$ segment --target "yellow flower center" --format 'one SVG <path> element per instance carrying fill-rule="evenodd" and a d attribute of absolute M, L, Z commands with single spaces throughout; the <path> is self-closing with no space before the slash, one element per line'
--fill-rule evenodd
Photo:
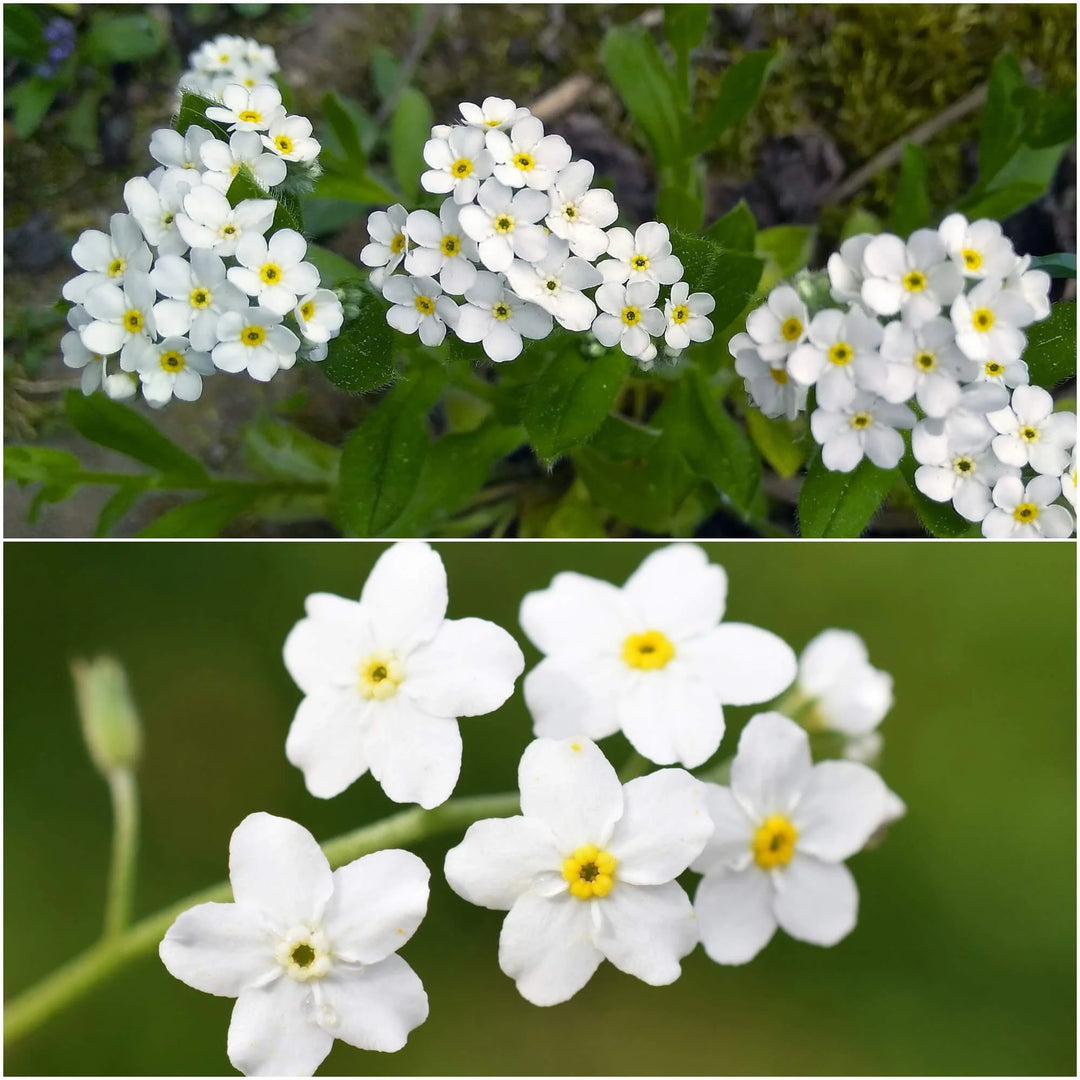
<path fill-rule="evenodd" d="M 925 275 L 921 271 L 911 270 L 903 277 L 903 286 L 910 292 L 921 292 L 926 288 L 927 280 Z"/>
<path fill-rule="evenodd" d="M 933 352 L 925 351 L 918 352 L 915 358 L 915 365 L 925 372 L 933 371 L 937 365 L 936 356 Z"/>
<path fill-rule="evenodd" d="M 222 226 L 219 233 L 224 237 L 232 237 L 237 231 L 236 226 L 230 223 Z"/>
<path fill-rule="evenodd" d="M 331 950 L 324 934 L 321 930 L 313 930 L 308 927 L 295 927 L 276 947 L 273 955 L 289 977 L 300 983 L 322 978 L 329 973 L 333 965 Z"/>
<path fill-rule="evenodd" d="M 976 466 L 974 460 L 968 456 L 960 456 L 954 460 L 953 465 L 954 471 L 961 476 L 967 477 L 973 474 Z"/>
<path fill-rule="evenodd" d="M 1023 440 L 1030 443 L 1039 439 L 1040 433 L 1038 429 L 1029 425 L 1027 425 L 1020 428 L 1019 434 Z"/>
<path fill-rule="evenodd" d="M 758 866 L 766 870 L 787 865 L 793 857 L 798 837 L 798 830 L 785 816 L 777 814 L 768 817 L 756 830 L 752 844 L 754 858 Z"/>
<path fill-rule="evenodd" d="M 293 142 L 287 135 L 279 134 L 274 141 L 276 146 L 282 154 L 287 154 L 293 152 Z"/>
<path fill-rule="evenodd" d="M 586 844 L 576 849 L 563 863 L 562 872 L 572 895 L 581 900 L 588 900 L 594 897 L 602 898 L 609 894 L 614 884 L 614 877 L 617 861 L 615 857 L 592 844 Z"/>
<path fill-rule="evenodd" d="M 975 311 L 972 317 L 974 326 L 977 331 L 986 332 L 993 326 L 994 318 L 993 312 L 986 308 L 980 308 Z"/>
<path fill-rule="evenodd" d="M 130 309 L 124 314 L 122 322 L 125 329 L 130 333 L 139 333 L 144 327 L 144 318 L 141 312 L 136 309 Z"/>
<path fill-rule="evenodd" d="M 639 253 L 632 256 L 630 260 L 630 266 L 632 270 L 641 272 L 647 270 L 650 264 L 649 260 L 647 256 Z"/>
<path fill-rule="evenodd" d="M 197 287 L 190 293 L 190 303 L 192 307 L 200 310 L 208 308 L 212 301 L 212 295 L 208 289 L 201 287 Z"/>
<path fill-rule="evenodd" d="M 254 110 L 248 109 L 241 111 L 238 115 L 238 120 L 247 123 L 262 123 L 262 114 Z"/>
<path fill-rule="evenodd" d="M 523 171 L 529 171 L 534 167 L 535 163 L 534 158 L 526 152 L 520 152 L 513 157 L 513 162 L 517 168 Z"/>
<path fill-rule="evenodd" d="M 430 297 L 423 295 L 418 295 L 414 301 L 416 309 L 424 316 L 429 316 L 433 314 L 435 310 L 435 305 L 433 301 Z"/>
<path fill-rule="evenodd" d="M 282 274 L 280 266 L 273 263 L 267 263 L 262 266 L 260 270 L 260 276 L 262 281 L 268 285 L 274 285 L 280 282 Z"/>
<path fill-rule="evenodd" d="M 800 319 L 794 316 L 789 316 L 783 323 L 781 327 L 781 335 L 785 341 L 790 342 L 796 341 L 802 336 L 803 330 L 803 324 Z"/>
<path fill-rule="evenodd" d="M 973 271 L 979 270 L 982 264 L 982 258 L 981 254 L 973 249 L 963 249 L 961 253 L 966 269 Z"/>
<path fill-rule="evenodd" d="M 495 219 L 494 226 L 496 232 L 502 234 L 508 234 L 514 229 L 514 219 L 508 215 L 502 214 Z"/>
<path fill-rule="evenodd" d="M 852 415 L 850 422 L 851 427 L 857 430 L 862 430 L 868 427 L 872 422 L 872 415 L 867 412 L 857 412 Z"/>
<path fill-rule="evenodd" d="M 301 304 L 300 312 L 302 319 L 306 321 L 311 319 L 311 318 L 315 312 L 315 305 L 313 301 L 309 300 Z"/>
<path fill-rule="evenodd" d="M 677 324 L 681 324 L 687 321 L 690 315 L 689 310 L 685 305 L 677 305 L 672 312 L 672 321 Z"/>
<path fill-rule="evenodd" d="M 469 176 L 473 170 L 473 165 L 470 159 L 460 158 L 452 163 L 450 169 L 452 175 L 459 180 Z"/>
<path fill-rule="evenodd" d="M 853 357 L 853 349 L 847 342 L 837 342 L 829 349 L 828 358 L 833 365 L 840 366 L 845 366 L 850 363 Z"/>
<path fill-rule="evenodd" d="M 511 312 L 511 308 L 504 301 L 500 301 L 493 306 L 492 311 L 493 316 L 498 320 L 503 321 L 509 318 Z"/>
<path fill-rule="evenodd" d="M 184 359 L 180 353 L 173 351 L 167 351 L 160 355 L 160 365 L 163 370 L 170 373 L 176 373 L 184 369 L 185 365 Z"/>
<path fill-rule="evenodd" d="M 403 232 L 395 235 L 392 239 L 389 246 L 391 251 L 394 255 L 400 254 L 404 249 L 406 245 L 406 238 Z"/>
<path fill-rule="evenodd" d="M 774 382 L 780 385 L 786 385 L 789 380 L 786 370 L 782 368 L 770 368 L 770 375 Z"/>
<path fill-rule="evenodd" d="M 107 271 L 109 277 L 113 278 L 121 276 L 124 272 L 126 265 L 124 258 L 117 257 L 109 263 Z"/>
<path fill-rule="evenodd" d="M 576 205 L 572 204 L 566 204 L 563 209 L 563 215 L 566 219 L 573 220 L 577 215 Z"/>
<path fill-rule="evenodd" d="M 1004 366 L 1000 363 L 996 361 L 988 361 L 985 365 L 985 372 L 992 377 L 998 377 L 1004 372 Z"/>
<path fill-rule="evenodd" d="M 454 257 L 459 255 L 460 251 L 460 238 L 455 235 L 449 234 L 444 236 L 441 242 L 440 247 L 443 254 L 448 257 Z"/>
<path fill-rule="evenodd" d="M 358 666 L 358 678 L 357 689 L 361 696 L 368 700 L 386 700 L 394 695 L 404 678 L 404 671 L 400 662 L 393 653 L 375 653 L 361 660 Z"/>
<path fill-rule="evenodd" d="M 649 630 L 642 633 L 629 635 L 623 644 L 622 657 L 627 666 L 641 670 L 656 670 L 664 668 L 675 656 L 675 648 L 671 641 L 662 633 L 656 630 Z"/>
<path fill-rule="evenodd" d="M 1036 520 L 1040 514 L 1038 508 L 1034 503 L 1020 503 L 1015 509 L 1013 513 L 1014 519 L 1019 523 L 1030 523 Z"/>
<path fill-rule="evenodd" d="M 501 121 L 497 119 L 489 119 L 485 121 L 485 126 L 491 128 L 498 127 Z"/>
<path fill-rule="evenodd" d="M 621 318 L 624 323 L 629 326 L 636 325 L 640 320 L 640 309 L 634 306 L 627 306 L 622 310 Z"/>
<path fill-rule="evenodd" d="M 249 325 L 242 330 L 240 336 L 241 343 L 249 347 L 256 347 L 262 344 L 265 340 L 266 336 L 266 332 L 264 328 L 258 325 Z"/>

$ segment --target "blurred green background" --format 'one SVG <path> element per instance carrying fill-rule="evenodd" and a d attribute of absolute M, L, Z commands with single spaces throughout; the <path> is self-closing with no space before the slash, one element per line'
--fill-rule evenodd
<path fill-rule="evenodd" d="M 528 1005 L 496 966 L 500 914 L 472 907 L 450 892 L 441 875 L 442 856 L 458 836 L 425 843 L 418 851 L 434 872 L 430 914 L 403 953 L 427 985 L 432 1015 L 398 1055 L 366 1054 L 336 1042 L 322 1074 L 1076 1074 L 1076 550 L 1073 544 L 723 544 L 707 545 L 730 575 L 728 617 L 772 628 L 798 649 L 825 626 L 851 627 L 868 640 L 872 661 L 895 675 L 897 704 L 887 721 L 883 775 L 910 807 L 883 846 L 852 860 L 862 897 L 859 926 L 840 946 L 826 951 L 778 937 L 750 967 L 722 969 L 696 950 L 674 987 L 652 988 L 606 965 L 568 1004 L 545 1010 Z M 323 840 L 396 810 L 369 776 L 329 803 L 310 798 L 282 747 L 299 695 L 281 663 L 281 646 L 308 593 L 322 589 L 354 597 L 384 544 L 67 544 L 6 544 L 5 767 L 5 994 L 10 998 L 94 940 L 100 927 L 110 824 L 106 789 L 81 747 L 67 669 L 68 658 L 109 650 L 127 664 L 146 724 L 138 916 L 225 877 L 229 833 L 247 813 L 260 809 L 295 818 Z M 200 994 L 171 978 L 153 955 L 137 962 L 4 1055 L 8 1074 L 229 1074 L 224 1042 L 232 1001 Z M 654 544 L 482 543 L 438 544 L 449 571 L 451 617 L 483 616 L 519 632 L 515 616 L 521 596 L 568 568 L 622 582 Z M 520 692 L 497 714 L 462 721 L 465 757 L 458 795 L 509 790 L 531 730 Z M 753 710 L 732 710 L 724 752 Z M 610 739 L 604 745 L 618 766 L 625 747 Z"/>

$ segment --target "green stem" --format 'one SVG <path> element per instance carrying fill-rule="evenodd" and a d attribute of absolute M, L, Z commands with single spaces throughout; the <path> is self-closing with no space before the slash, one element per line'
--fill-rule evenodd
<path fill-rule="evenodd" d="M 111 938 L 121 933 L 130 923 L 133 904 L 135 881 L 135 867 L 138 843 L 138 788 L 133 770 L 124 768 L 110 770 L 107 776 L 113 807 L 114 822 L 112 856 L 107 889 L 104 930 L 104 938 Z"/>
<path fill-rule="evenodd" d="M 4 1044 L 9 1046 L 91 991 L 94 987 L 131 962 L 154 951 L 176 918 L 191 907 L 208 902 L 229 902 L 232 897 L 230 886 L 224 881 L 149 916 L 115 936 L 100 941 L 8 1003 L 4 1012 Z M 508 816 L 518 812 L 519 796 L 515 793 L 452 800 L 433 810 L 410 809 L 322 844 L 332 868 L 384 848 L 411 844 L 436 835 L 461 829 L 483 818 Z"/>

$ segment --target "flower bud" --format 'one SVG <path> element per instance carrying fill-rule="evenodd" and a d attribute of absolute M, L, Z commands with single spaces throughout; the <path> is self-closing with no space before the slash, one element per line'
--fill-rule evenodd
<path fill-rule="evenodd" d="M 71 667 L 83 735 L 92 759 L 98 771 L 105 775 L 117 769 L 130 769 L 136 765 L 141 753 L 142 737 L 139 719 L 124 669 L 114 658 L 102 656 L 90 661 L 73 660 Z"/>

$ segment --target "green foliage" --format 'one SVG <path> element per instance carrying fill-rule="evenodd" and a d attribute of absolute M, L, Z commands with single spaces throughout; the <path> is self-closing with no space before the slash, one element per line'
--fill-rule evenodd
<path fill-rule="evenodd" d="M 145 538 L 208 538 L 217 537 L 229 525 L 253 507 L 259 493 L 257 489 L 240 486 L 236 488 L 226 487 L 211 490 L 206 494 L 168 510 L 140 532 L 139 536 Z"/>
<path fill-rule="evenodd" d="M 715 97 L 700 124 L 696 127 L 690 140 L 690 148 L 695 154 L 709 150 L 720 136 L 740 122 L 751 110 L 759 98 L 776 56 L 770 49 L 748 53 L 726 69 L 716 89 Z"/>
<path fill-rule="evenodd" d="M 762 282 L 759 287 L 762 293 L 768 292 L 783 279 L 788 278 L 807 265 L 813 252 L 817 231 L 815 227 L 799 225 L 773 226 L 758 232 L 756 238 L 756 253 L 767 260 Z"/>
<path fill-rule="evenodd" d="M 55 78 L 47 79 L 35 75 L 14 87 L 5 97 L 5 106 L 13 109 L 13 127 L 16 135 L 23 139 L 28 138 L 37 130 L 63 85 L 61 80 Z"/>
<path fill-rule="evenodd" d="M 890 229 L 905 239 L 915 230 L 927 226 L 930 222 L 932 207 L 929 191 L 928 164 L 925 152 L 919 145 L 908 143 L 903 148 L 899 182 L 890 220 Z"/>
<path fill-rule="evenodd" d="M 702 43 L 708 25 L 710 8 L 708 4 L 670 3 L 664 5 L 664 34 L 677 53 L 685 55 Z"/>
<path fill-rule="evenodd" d="M 355 115 L 334 91 L 330 90 L 326 92 L 320 102 L 321 111 L 327 122 L 341 149 L 342 156 L 340 162 L 332 153 L 328 159 L 325 146 L 320 154 L 320 160 L 324 167 L 336 167 L 343 172 L 349 167 L 356 168 L 362 172 L 366 171 L 368 159 Z"/>
<path fill-rule="evenodd" d="M 247 165 L 242 165 L 231 182 L 226 194 L 229 204 L 234 207 L 244 200 L 274 198 L 271 194 L 260 187 Z M 289 229 L 303 233 L 303 222 L 299 215 L 299 204 L 295 201 L 287 202 L 278 198 L 272 222 L 265 235 L 269 237 L 281 229 Z"/>
<path fill-rule="evenodd" d="M 91 15 L 90 27 L 81 45 L 87 59 L 94 63 L 102 64 L 139 61 L 154 57 L 164 48 L 167 38 L 165 24 L 148 12 L 129 14 L 114 14 L 98 10 Z"/>
<path fill-rule="evenodd" d="M 758 287 L 763 265 L 761 260 L 753 256 L 733 251 L 726 251 L 711 240 L 672 231 L 673 252 L 684 266 L 684 277 L 693 291 L 703 291 L 713 296 L 716 306 L 710 317 L 717 330 L 723 328 L 741 312 Z"/>
<path fill-rule="evenodd" d="M 215 106 L 215 102 L 192 91 L 186 90 L 182 93 L 180 106 L 173 127 L 181 134 L 185 134 L 191 126 L 198 126 L 210 131 L 216 139 L 228 142 L 230 136 L 224 126 L 206 117 L 206 109 Z"/>
<path fill-rule="evenodd" d="M 359 278 L 361 267 L 335 252 L 315 244 L 309 244 L 305 259 L 313 264 L 319 272 L 322 286 L 326 288 L 335 288 L 345 282 Z"/>
<path fill-rule="evenodd" d="M 745 201 L 741 199 L 734 207 L 710 226 L 705 233 L 705 238 L 728 250 L 750 254 L 754 253 L 757 228 L 753 215 Z"/>
<path fill-rule="evenodd" d="M 897 470 L 881 470 L 864 458 L 850 473 L 833 472 L 825 467 L 818 451 L 811 462 L 804 480 L 798 504 L 799 529 L 803 537 L 819 538 L 856 537 L 861 535 L 886 498 L 899 475 Z"/>
<path fill-rule="evenodd" d="M 1076 253 L 1056 253 L 1052 255 L 1033 257 L 1030 263 L 1030 269 L 1040 269 L 1047 273 L 1053 278 L 1076 278 L 1077 266 Z"/>
<path fill-rule="evenodd" d="M 420 192 L 420 177 L 426 166 L 423 157 L 423 149 L 434 121 L 434 111 L 426 96 L 420 91 L 412 87 L 406 87 L 401 93 L 392 119 L 390 133 L 390 158 L 394 174 L 400 189 L 409 200 L 415 202 Z"/>
<path fill-rule="evenodd" d="M 328 356 L 320 365 L 321 372 L 336 386 L 351 393 L 366 393 L 387 385 L 394 377 L 395 334 L 386 323 L 386 304 L 368 291 L 359 294 L 356 304 L 356 314 L 344 325 L 341 334 L 329 342 Z"/>
<path fill-rule="evenodd" d="M 797 474 L 806 459 L 805 438 L 797 442 L 794 422 L 766 417 L 755 409 L 748 409 L 745 417 L 750 437 L 766 462 L 783 478 L 789 478 Z"/>
<path fill-rule="evenodd" d="M 1028 340 L 1023 356 L 1028 366 L 1031 382 L 1049 388 L 1076 374 L 1077 354 L 1076 301 L 1062 301 L 1053 305 L 1048 319 L 1033 324 L 1026 329 Z"/>

